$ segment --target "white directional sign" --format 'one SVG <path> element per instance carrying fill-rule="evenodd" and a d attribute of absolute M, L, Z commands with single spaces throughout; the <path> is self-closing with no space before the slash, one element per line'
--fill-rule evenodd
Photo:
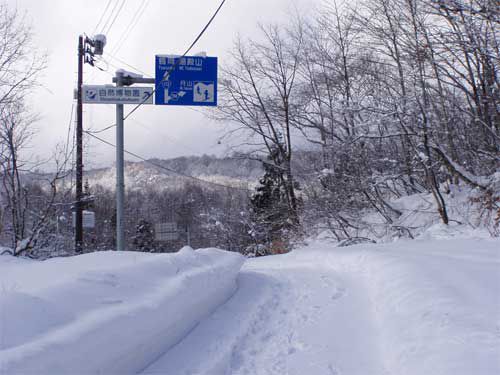
<path fill-rule="evenodd" d="M 83 103 L 106 104 L 153 104 L 153 87 L 137 87 L 133 86 L 129 87 L 118 87 L 111 85 L 84 85 L 82 88 L 82 99 Z"/>
<path fill-rule="evenodd" d="M 83 224 L 83 228 L 94 228 L 95 226 L 95 213 L 92 211 L 83 210 L 82 214 Z M 74 211 L 72 214 L 72 224 L 74 228 L 76 225 L 76 214 Z"/>
<path fill-rule="evenodd" d="M 177 223 L 175 222 L 168 222 L 164 223 L 159 223 L 155 225 L 155 237 L 156 241 L 174 241 L 178 239 L 179 237 L 179 233 L 177 227 Z"/>

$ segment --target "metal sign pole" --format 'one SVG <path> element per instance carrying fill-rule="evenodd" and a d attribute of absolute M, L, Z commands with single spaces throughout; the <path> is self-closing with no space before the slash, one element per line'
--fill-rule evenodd
<path fill-rule="evenodd" d="M 121 251 L 125 250 L 123 221 L 124 207 L 124 123 L 124 108 L 123 104 L 116 104 L 116 250 Z M 123 72 L 117 70 L 116 75 L 116 87 L 123 87 Z"/>

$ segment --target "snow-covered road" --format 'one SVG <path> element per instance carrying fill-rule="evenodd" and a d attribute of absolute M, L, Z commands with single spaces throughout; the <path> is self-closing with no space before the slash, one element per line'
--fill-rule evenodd
<path fill-rule="evenodd" d="M 500 373 L 500 254 L 498 241 L 470 240 L 400 242 L 388 245 L 363 245 L 339 249 L 325 243 L 316 243 L 287 255 L 254 259 L 247 262 L 240 275 L 238 292 L 208 318 L 203 321 L 183 340 L 144 370 L 144 374 L 209 374 L 213 375 L 232 374 L 311 374 L 318 375 L 437 374 L 464 375 L 473 374 L 492 375 Z"/>
<path fill-rule="evenodd" d="M 346 373 L 355 374 L 366 373 L 367 369 L 376 373 L 383 373 L 379 358 L 374 329 L 369 317 L 367 296 L 352 282 L 327 269 L 313 271 L 306 268 L 290 268 L 282 270 L 273 269 L 246 271 L 241 274 L 239 289 L 235 296 L 183 341 L 147 370 L 148 374 L 340 374 L 339 363 Z"/>
<path fill-rule="evenodd" d="M 428 238 L 421 240 L 339 247 L 325 240 L 313 242 L 288 254 L 246 260 L 238 254 L 215 249 L 194 250 L 186 248 L 174 254 L 149 254 L 133 252 L 99 252 L 66 258 L 56 258 L 41 262 L 0 255 L 0 374 L 47 375 L 82 374 L 254 375 L 500 375 L 500 239 L 455 238 L 439 240 Z"/>

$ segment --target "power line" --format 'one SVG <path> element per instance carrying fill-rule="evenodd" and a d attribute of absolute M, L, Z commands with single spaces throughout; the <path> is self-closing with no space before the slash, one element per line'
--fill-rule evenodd
<path fill-rule="evenodd" d="M 133 30 L 137 25 L 139 21 L 146 9 L 149 3 L 147 0 L 142 0 L 133 17 L 117 43 L 111 52 L 112 55 L 114 55 L 118 52 Z"/>
<path fill-rule="evenodd" d="M 67 161 L 68 163 L 69 155 L 68 157 L 69 151 L 70 137 L 73 121 L 73 117 L 75 105 L 74 101 L 73 101 L 71 109 L 70 120 L 69 119 L 68 129 L 65 147 L 64 154 L 65 154 L 64 163 L 64 169 L 66 169 Z M 72 153 L 73 153 L 74 147 L 74 145 L 71 152 Z"/>
<path fill-rule="evenodd" d="M 186 56 L 199 40 L 204 33 L 208 28 L 217 15 L 224 4 L 227 0 L 222 0 L 220 4 L 212 16 L 204 27 L 198 35 L 184 53 L 171 68 L 170 70 L 166 71 L 162 81 L 165 81 L 176 67 L 177 67 L 180 62 L 181 58 Z M 124 120 L 131 116 L 140 106 L 144 104 L 147 99 L 138 104 L 125 116 L 124 115 Z M 108 126 L 102 129 L 95 131 L 90 132 L 96 134 L 103 132 L 117 125 L 116 123 Z M 153 89 L 151 96 L 155 93 L 156 89 Z"/>
<path fill-rule="evenodd" d="M 163 132 L 160 132 L 162 137 L 163 138 L 167 139 L 173 144 L 177 146 L 181 146 L 187 149 L 191 152 L 198 152 L 198 151 L 184 143 L 173 137 L 168 135 Z M 130 120 L 136 123 L 140 126 L 152 133 L 157 134 L 158 132 L 153 130 L 147 125 L 142 122 L 138 120 L 134 118 Z"/>
<path fill-rule="evenodd" d="M 123 1 L 120 6 L 113 20 L 110 25 L 105 34 L 109 34 L 116 20 L 121 12 L 122 9 L 126 2 L 126 0 L 123 0 Z"/>
<path fill-rule="evenodd" d="M 96 75 L 99 71 L 111 76 L 112 77 L 116 76 L 108 70 L 110 65 L 118 69 L 119 67 L 104 59 L 103 60 L 102 56 L 95 60 L 98 62 L 102 62 L 106 64 L 105 68 L 97 66 L 97 64 L 94 66 L 98 69 L 94 69 L 87 78 L 84 78 L 84 83 L 88 84 L 90 82 L 94 79 Z"/>
<path fill-rule="evenodd" d="M 222 184 L 206 180 L 193 176 L 182 173 L 164 166 L 160 164 L 155 163 L 135 153 L 125 150 L 124 151 L 125 153 L 153 166 L 170 172 L 183 177 L 197 181 L 203 183 L 219 187 L 236 190 L 249 192 L 250 190 L 246 188 L 241 188 Z M 116 148 L 116 145 L 97 136 L 87 131 L 84 132 L 87 134 L 105 144 L 114 148 Z"/>
<path fill-rule="evenodd" d="M 106 52 L 106 56 L 111 58 L 117 61 L 122 64 L 123 64 L 136 71 L 142 74 L 147 77 L 151 77 L 151 75 L 130 64 L 115 56 L 111 54 L 107 53 Z M 116 67 L 118 67 L 114 64 L 109 63 L 112 65 Z"/>
<path fill-rule="evenodd" d="M 75 103 L 73 100 L 72 104 L 68 126 L 68 130 L 64 150 L 64 162 L 61 169 L 65 172 L 68 171 L 67 165 L 71 157 L 71 165 L 70 172 L 71 170 L 70 179 L 70 186 L 72 186 L 73 175 L 74 171 L 74 162 L 73 164 L 75 144 L 74 137 L 74 132 L 71 138 L 71 131 L 73 128 Z M 63 184 L 66 181 L 67 173 L 63 177 Z M 70 151 L 70 137 L 72 146 Z"/>
<path fill-rule="evenodd" d="M 99 25 L 100 25 L 112 2 L 112 0 L 108 0 L 108 2 L 99 20 L 94 29 L 93 34 L 95 34 L 99 27 Z"/>
<path fill-rule="evenodd" d="M 120 2 L 120 0 L 117 0 L 111 11 L 111 12 L 108 16 L 106 21 L 104 25 L 102 26 L 101 31 L 104 35 L 104 31 L 107 27 L 112 18 L 114 13 L 118 6 Z"/>
<path fill-rule="evenodd" d="M 126 2 L 126 0 L 123 0 L 120 5 L 120 6 L 113 19 L 111 23 L 106 32 L 103 33 L 107 35 L 110 33 L 110 32 L 116 20 L 121 12 L 121 11 L 123 7 Z"/>
<path fill-rule="evenodd" d="M 226 1 L 227 0 L 222 0 L 219 6 L 214 13 L 207 23 L 198 35 L 191 44 L 182 55 L 178 58 L 176 63 L 172 66 L 170 70 L 166 71 L 162 80 L 160 81 L 162 82 L 168 79 L 170 75 L 175 69 L 179 64 L 182 58 L 186 56 L 196 44 L 211 24 L 219 12 Z M 147 98 L 140 103 L 135 106 L 124 118 L 124 120 L 134 113 L 140 106 L 144 104 Z M 152 95 L 156 92 L 154 88 L 151 95 Z"/>
<path fill-rule="evenodd" d="M 104 128 L 97 130 L 86 130 L 87 133 L 97 134 L 102 133 L 116 126 L 116 122 Z M 140 125 L 141 125 L 147 128 L 145 124 L 141 122 L 136 119 L 130 119 L 133 121 Z M 171 141 L 176 143 L 177 144 L 181 144 L 181 142 L 175 139 L 171 138 L 170 139 Z M 189 108 L 188 109 L 197 113 L 202 113 L 195 109 Z M 190 147 L 184 144 L 183 147 L 188 148 L 192 151 L 195 150 Z M 162 136 L 169 138 L 164 134 L 162 132 Z M 108 104 L 109 107 L 112 104 Z"/>
<path fill-rule="evenodd" d="M 117 65 L 106 59 L 102 56 L 101 56 L 98 61 L 100 61 L 106 64 L 106 69 L 100 71 L 103 71 L 111 75 L 111 76 L 115 77 L 115 74 L 109 72 L 109 67 L 111 66 L 116 69 L 119 69 L 118 65 Z"/>
<path fill-rule="evenodd" d="M 116 126 L 116 123 L 114 123 L 102 129 L 96 130 L 95 131 L 87 130 L 86 132 L 90 134 L 98 134 L 110 129 Z"/>

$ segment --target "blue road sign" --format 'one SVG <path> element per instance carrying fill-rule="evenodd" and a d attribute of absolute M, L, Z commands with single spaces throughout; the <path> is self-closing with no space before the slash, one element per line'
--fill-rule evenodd
<path fill-rule="evenodd" d="M 156 55 L 155 96 L 155 104 L 160 105 L 203 106 L 217 106 L 217 57 L 206 57 L 196 56 L 174 57 L 172 56 Z"/>

